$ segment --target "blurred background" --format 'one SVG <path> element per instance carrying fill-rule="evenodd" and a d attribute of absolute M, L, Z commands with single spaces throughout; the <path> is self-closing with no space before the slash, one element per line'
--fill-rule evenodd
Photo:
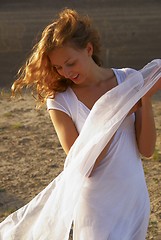
<path fill-rule="evenodd" d="M 73 8 L 82 13 L 88 14 L 93 20 L 96 26 L 99 30 L 102 36 L 103 52 L 103 58 L 105 66 L 118 68 L 123 67 L 132 67 L 137 69 L 141 68 L 150 61 L 155 58 L 161 58 L 161 0 L 76 0 L 22 0 L 1 0 L 0 3 L 0 88 L 9 88 L 16 77 L 17 71 L 25 61 L 26 58 L 29 54 L 31 49 L 36 42 L 45 26 L 50 23 L 57 14 L 57 12 L 65 7 Z"/>
<path fill-rule="evenodd" d="M 17 71 L 24 63 L 32 48 L 39 38 L 42 31 L 56 16 L 58 11 L 66 7 L 74 8 L 81 13 L 89 14 L 102 36 L 104 66 L 117 68 L 126 67 L 130 67 L 140 69 L 150 61 L 156 58 L 161 58 L 161 0 L 0 0 L 0 109 L 0 159 L 0 221 L 19 208 L 28 202 L 45 187 L 62 171 L 65 157 L 45 107 L 40 109 L 35 109 L 35 102 L 33 98 L 30 94 L 11 100 L 8 90 L 15 79 Z M 143 164 L 151 202 L 151 212 L 147 240 L 161 240 L 161 172 L 161 90 L 153 101 L 153 106 L 157 132 L 157 141 L 153 159 L 143 159 Z"/>

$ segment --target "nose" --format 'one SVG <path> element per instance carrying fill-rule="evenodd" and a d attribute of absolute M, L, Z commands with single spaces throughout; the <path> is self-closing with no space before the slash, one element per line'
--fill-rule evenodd
<path fill-rule="evenodd" d="M 69 69 L 66 68 L 68 67 L 63 67 L 62 71 L 63 75 L 65 78 L 69 78 Z"/>
<path fill-rule="evenodd" d="M 72 70 L 68 67 L 64 67 L 63 70 L 63 74 L 65 78 L 70 78 L 72 75 Z"/>

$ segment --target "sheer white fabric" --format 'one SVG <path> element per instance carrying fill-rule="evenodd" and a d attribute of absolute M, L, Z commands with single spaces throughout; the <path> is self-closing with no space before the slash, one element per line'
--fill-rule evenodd
<path fill-rule="evenodd" d="M 114 149 L 119 148 L 116 152 L 118 153 L 123 147 L 128 149 L 132 145 L 117 144 L 117 140 L 120 139 L 120 135 L 128 132 L 119 131 L 121 128 L 128 129 L 134 121 L 133 115 L 127 117 L 128 112 L 132 107 L 157 81 L 161 76 L 161 59 L 152 61 L 141 70 L 130 74 L 123 83 L 119 85 L 101 97 L 95 104 L 91 111 L 86 109 L 88 115 L 79 136 L 72 147 L 66 159 L 65 166 L 61 174 L 30 202 L 26 205 L 6 218 L 0 225 L 0 239 L 6 240 L 68 240 L 71 225 L 73 220 L 75 221 L 75 240 L 87 240 L 114 240 L 118 239 L 131 240 L 141 240 L 145 238 L 147 223 L 149 212 L 149 200 L 141 164 L 138 151 L 133 136 L 132 140 L 135 148 L 130 150 L 134 152 L 135 157 L 134 161 L 128 159 L 124 155 L 124 166 L 129 165 L 125 170 L 122 166 L 122 162 L 107 162 L 115 153 Z M 88 177 L 97 157 L 109 141 L 113 135 L 114 138 L 107 155 L 92 177 Z M 100 187 L 99 182 L 104 183 L 101 192 L 105 198 L 99 199 Z M 95 213 L 93 222 L 88 216 L 93 213 Z M 96 208 L 88 208 L 88 204 L 93 204 Z M 123 184 L 120 190 L 117 182 Z M 140 199 L 135 198 L 142 192 Z M 108 203 L 108 212 L 104 215 Z M 136 174 L 129 178 L 134 171 Z M 106 169 L 106 176 L 102 169 Z M 90 196 L 94 196 L 91 203 Z M 137 206 L 142 203 L 141 209 Z M 132 208 L 135 206 L 135 214 Z M 85 212 L 81 214 L 81 209 Z M 110 219 L 104 222 L 104 219 Z M 111 197 L 113 193 L 115 197 Z M 99 211 L 97 213 L 97 206 Z M 131 134 L 133 135 L 133 129 Z M 117 173 L 115 169 L 118 169 Z"/>
<path fill-rule="evenodd" d="M 47 98 L 47 108 L 48 110 L 52 109 L 56 109 L 64 112 L 69 116 L 71 117 L 74 122 L 79 133 L 81 131 L 85 121 L 90 112 L 90 109 L 85 106 L 81 101 L 79 101 L 77 97 L 71 88 L 69 87 L 66 91 L 58 94 L 56 96 L 54 99 L 49 98 L 48 100 Z M 128 68 L 124 68 L 122 69 L 113 69 L 113 71 L 116 76 L 118 84 L 124 82 L 125 78 L 129 75 L 138 71 Z"/>

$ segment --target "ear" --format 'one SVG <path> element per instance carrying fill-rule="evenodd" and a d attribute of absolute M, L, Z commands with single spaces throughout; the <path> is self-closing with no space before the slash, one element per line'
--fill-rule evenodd
<path fill-rule="evenodd" d="M 88 56 L 92 56 L 93 54 L 93 46 L 91 42 L 89 42 L 86 47 L 88 55 Z"/>

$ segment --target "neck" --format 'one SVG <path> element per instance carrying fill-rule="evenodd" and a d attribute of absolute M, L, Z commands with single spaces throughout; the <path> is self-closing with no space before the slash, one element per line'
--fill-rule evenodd
<path fill-rule="evenodd" d="M 96 65 L 92 68 L 91 69 L 89 75 L 87 77 L 86 81 L 83 83 L 78 85 L 74 84 L 74 88 L 78 88 L 93 87 L 101 85 L 102 83 L 108 79 L 111 79 L 109 78 L 113 77 L 113 71 L 111 69 L 103 68 L 95 64 Z"/>

